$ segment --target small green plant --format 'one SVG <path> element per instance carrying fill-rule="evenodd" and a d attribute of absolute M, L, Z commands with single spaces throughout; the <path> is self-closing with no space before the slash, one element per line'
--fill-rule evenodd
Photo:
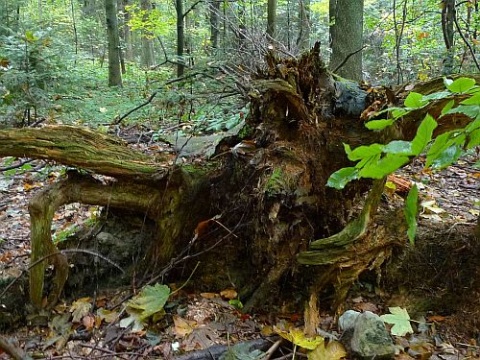
<path fill-rule="evenodd" d="M 366 127 L 371 130 L 381 130 L 391 125 L 412 111 L 420 109 L 435 101 L 444 101 L 450 99 L 443 108 L 439 118 L 451 114 L 463 114 L 473 120 L 463 128 L 452 130 L 433 138 L 433 132 L 439 123 L 428 113 L 418 128 L 413 141 L 395 140 L 387 144 L 380 144 L 376 143 L 366 146 L 362 146 L 352 149 L 348 144 L 344 144 L 344 148 L 349 160 L 357 163 L 353 166 L 340 169 L 332 174 L 328 180 L 327 185 L 341 190 L 351 181 L 362 178 L 381 179 L 402 167 L 421 154 L 426 152 L 426 166 L 435 169 L 442 169 L 457 161 L 462 154 L 466 151 L 480 145 L 480 88 L 473 79 L 461 77 L 455 80 L 444 78 L 445 90 L 428 95 L 411 92 L 405 100 L 403 108 L 398 107 L 390 108 L 379 113 L 389 114 L 391 118 L 374 120 L 366 122 Z M 409 227 L 408 234 L 410 241 L 413 242 L 415 234 L 418 190 L 414 186 L 407 198 L 405 211 Z M 457 104 L 454 99 L 455 96 L 461 96 L 462 100 Z"/>

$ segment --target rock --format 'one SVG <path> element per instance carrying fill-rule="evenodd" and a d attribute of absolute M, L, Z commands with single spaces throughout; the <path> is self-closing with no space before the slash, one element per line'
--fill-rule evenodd
<path fill-rule="evenodd" d="M 351 349 L 359 357 L 363 359 L 389 359 L 393 358 L 395 350 L 392 339 L 386 329 L 384 323 L 379 316 L 371 312 L 367 311 L 358 316 L 355 322 L 352 339 L 351 340 Z"/>
<path fill-rule="evenodd" d="M 347 310 L 346 312 L 339 317 L 338 324 L 339 328 L 343 331 L 347 331 L 353 329 L 357 320 L 358 317 L 361 313 L 357 311 L 353 310 Z"/>

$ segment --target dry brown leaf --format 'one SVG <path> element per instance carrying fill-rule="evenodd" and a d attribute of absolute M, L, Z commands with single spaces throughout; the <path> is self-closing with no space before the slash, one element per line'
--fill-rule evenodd
<path fill-rule="evenodd" d="M 220 295 L 224 298 L 229 300 L 236 299 L 238 295 L 238 293 L 233 289 L 226 289 L 222 291 L 221 290 Z"/>
<path fill-rule="evenodd" d="M 174 323 L 174 332 L 177 338 L 182 338 L 193 332 L 194 328 L 196 327 L 197 323 L 196 321 L 187 320 L 182 318 L 179 316 L 175 316 L 173 317 Z"/>

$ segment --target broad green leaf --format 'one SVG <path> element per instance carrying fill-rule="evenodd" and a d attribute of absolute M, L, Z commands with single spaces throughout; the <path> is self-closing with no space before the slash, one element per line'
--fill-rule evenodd
<path fill-rule="evenodd" d="M 382 153 L 380 153 L 373 156 L 364 158 L 359 161 L 355 166 L 356 169 L 361 169 L 372 164 L 376 164 L 381 158 Z"/>
<path fill-rule="evenodd" d="M 417 227 L 418 202 L 418 189 L 415 184 L 410 190 L 407 196 L 405 203 L 404 213 L 408 227 L 407 233 L 410 243 L 412 244 L 414 243 Z"/>
<path fill-rule="evenodd" d="M 351 146 L 349 144 L 345 143 L 343 143 L 345 153 L 347 154 L 347 158 L 349 156 L 352 151 Z"/>
<path fill-rule="evenodd" d="M 394 140 L 387 144 L 384 148 L 383 152 L 386 153 L 396 154 L 403 155 L 408 155 L 406 156 L 412 155 L 412 143 L 408 141 L 398 140 Z"/>
<path fill-rule="evenodd" d="M 345 187 L 347 183 L 358 178 L 358 170 L 354 167 L 347 167 L 339 170 L 333 173 L 329 178 L 327 182 L 327 186 L 332 187 L 339 190 Z"/>
<path fill-rule="evenodd" d="M 477 146 L 480 145 L 480 129 L 476 129 L 469 134 L 469 139 L 468 143 L 466 147 L 467 150 Z"/>
<path fill-rule="evenodd" d="M 441 115 L 445 115 L 453 106 L 455 103 L 455 101 L 453 100 L 451 100 L 442 108 Z"/>
<path fill-rule="evenodd" d="M 471 122 L 465 127 L 465 132 L 469 133 L 479 128 L 480 128 L 480 118 L 478 118 Z"/>
<path fill-rule="evenodd" d="M 450 114 L 461 113 L 473 119 L 477 118 L 480 114 L 480 105 L 460 105 L 458 106 L 453 108 L 446 112 L 446 114 Z"/>
<path fill-rule="evenodd" d="M 344 347 L 340 342 L 336 341 L 331 341 L 327 344 L 323 343 L 318 346 L 312 351 L 308 352 L 307 357 L 308 360 L 339 360 L 344 358 L 348 355 Z"/>
<path fill-rule="evenodd" d="M 391 314 L 387 314 L 380 316 L 382 320 L 389 324 L 393 324 L 393 327 L 391 329 L 391 334 L 397 336 L 404 336 L 408 333 L 414 333 L 410 323 L 410 318 L 408 313 L 406 309 L 399 307 L 388 307 Z"/>
<path fill-rule="evenodd" d="M 359 176 L 363 178 L 367 178 L 380 179 L 392 173 L 404 165 L 408 163 L 410 159 L 407 156 L 388 154 L 376 163 L 367 165 L 360 170 Z"/>
<path fill-rule="evenodd" d="M 433 130 L 437 127 L 437 123 L 431 115 L 427 114 L 417 130 L 417 133 L 415 137 L 412 141 L 412 151 L 414 155 L 419 155 L 425 148 L 432 138 Z"/>
<path fill-rule="evenodd" d="M 469 98 L 464 100 L 460 102 L 460 104 L 467 105 L 480 105 L 480 93 L 476 93 L 478 94 L 475 94 Z"/>
<path fill-rule="evenodd" d="M 411 109 L 399 108 L 395 108 L 391 109 L 392 118 L 397 119 L 407 114 L 411 111 Z"/>
<path fill-rule="evenodd" d="M 349 160 L 354 161 L 360 160 L 360 159 L 373 156 L 382 153 L 384 145 L 375 143 L 367 146 L 360 146 L 356 148 L 349 154 L 348 155 Z"/>
<path fill-rule="evenodd" d="M 433 159 L 428 159 L 427 155 L 427 163 L 429 163 L 432 168 L 442 169 L 452 164 L 458 160 L 462 153 L 462 146 L 458 145 L 459 144 L 454 144 L 445 149 L 440 153 Z"/>
<path fill-rule="evenodd" d="M 474 87 L 476 83 L 474 79 L 463 77 L 462 77 L 455 80 L 451 83 L 446 86 L 448 90 L 449 90 L 455 93 L 464 93 L 468 91 Z"/>
<path fill-rule="evenodd" d="M 302 329 L 296 328 L 291 328 L 288 332 L 277 328 L 273 328 L 281 337 L 298 346 L 308 350 L 313 350 L 320 345 L 324 343 L 324 338 L 320 336 L 310 337 L 312 338 L 306 337 Z"/>
<path fill-rule="evenodd" d="M 423 100 L 431 101 L 434 100 L 439 100 L 452 96 L 452 93 L 448 91 L 440 91 L 442 92 L 437 92 L 427 95 L 423 96 Z"/>
<path fill-rule="evenodd" d="M 417 109 L 422 107 L 426 105 L 428 102 L 427 100 L 424 100 L 424 96 L 422 94 L 418 93 L 412 91 L 412 92 L 409 93 L 404 102 L 404 106 L 405 106 L 411 109 Z"/>
<path fill-rule="evenodd" d="M 365 124 L 365 127 L 370 130 L 381 130 L 387 127 L 392 125 L 395 121 L 394 119 L 380 119 L 378 120 L 374 120 L 370 121 Z"/>
<path fill-rule="evenodd" d="M 432 163 L 432 161 L 439 157 L 441 153 L 451 145 L 450 139 L 453 135 L 453 131 L 449 131 L 449 132 L 444 133 L 436 137 L 433 143 L 430 147 L 427 153 L 427 157 L 425 167 L 430 167 Z"/>
<path fill-rule="evenodd" d="M 139 317 L 142 321 L 155 314 L 163 310 L 164 306 L 166 303 L 170 294 L 170 290 L 168 286 L 160 284 L 156 284 L 155 286 L 146 286 L 140 293 L 130 300 L 127 304 L 127 313 L 129 309 L 135 309 L 140 315 Z"/>

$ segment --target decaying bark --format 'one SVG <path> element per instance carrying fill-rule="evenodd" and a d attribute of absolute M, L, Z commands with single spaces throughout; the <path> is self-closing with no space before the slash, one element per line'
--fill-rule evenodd
<path fill-rule="evenodd" d="M 383 187 L 383 181 L 361 181 L 350 184 L 344 191 L 338 191 L 324 186 L 331 173 L 349 164 L 343 150 L 343 142 L 355 146 L 399 138 L 411 138 L 423 117 L 420 110 L 403 121 L 395 130 L 382 133 L 367 131 L 361 118 L 363 112 L 373 104 L 387 106 L 392 100 L 388 91 L 366 91 L 355 84 L 333 77 L 320 59 L 318 45 L 299 59 L 279 59 L 270 53 L 267 59 L 267 66 L 252 83 L 250 114 L 240 135 L 229 137 L 217 145 L 215 154 L 208 160 L 178 165 L 167 165 L 166 161 L 151 158 L 130 149 L 121 141 L 84 129 L 65 126 L 0 131 L 0 156 L 19 156 L 46 159 L 77 167 L 82 171 L 70 171 L 64 179 L 42 191 L 30 202 L 32 253 L 32 267 L 30 275 L 30 299 L 37 307 L 42 306 L 45 267 L 48 261 L 55 266 L 54 289 L 50 292 L 49 305 L 53 305 L 60 295 L 68 272 L 68 263 L 51 241 L 50 227 L 55 211 L 63 204 L 78 202 L 134 211 L 153 220 L 157 228 L 156 240 L 145 251 L 151 264 L 163 266 L 195 237 L 197 250 L 210 249 L 205 255 L 198 277 L 207 282 L 214 276 L 217 290 L 220 283 L 236 285 L 248 309 L 266 304 L 269 298 L 278 297 L 279 284 L 286 279 L 308 286 L 315 295 L 332 284 L 336 290 L 334 306 L 340 305 L 350 286 L 364 270 L 377 269 L 391 254 L 393 248 L 405 243 L 403 221 L 398 213 L 375 215 Z M 467 119 L 456 117 L 455 121 L 444 117 L 440 125 L 441 131 L 464 125 Z M 111 176 L 111 180 L 99 180 L 85 171 Z M 221 248 L 211 246 L 221 240 Z M 433 103 L 428 111 L 437 111 Z M 205 231 L 206 221 L 210 227 Z"/>

